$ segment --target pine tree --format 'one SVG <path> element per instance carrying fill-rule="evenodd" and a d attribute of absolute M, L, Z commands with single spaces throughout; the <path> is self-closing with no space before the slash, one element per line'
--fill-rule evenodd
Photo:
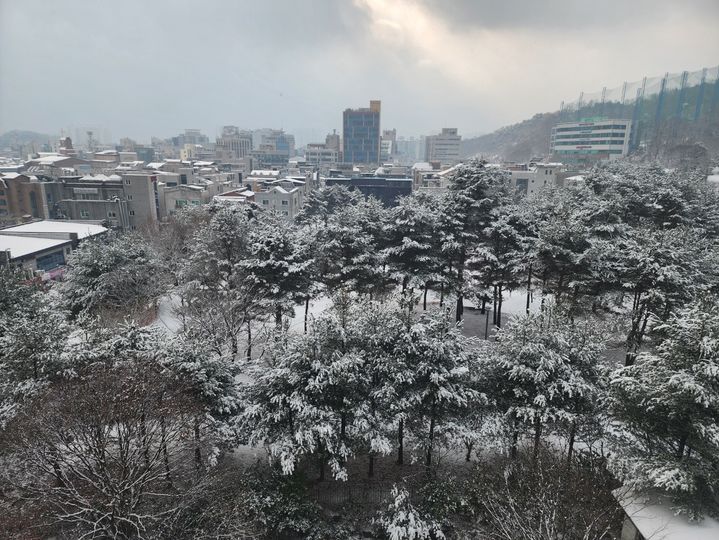
<path fill-rule="evenodd" d="M 536 458 L 543 433 L 550 427 L 572 427 L 579 421 L 582 414 L 591 414 L 599 396 L 601 371 L 598 360 L 604 345 L 593 321 L 573 322 L 558 309 L 549 304 L 542 313 L 528 314 L 514 319 L 498 333 L 496 346 L 490 349 L 484 361 L 487 378 L 485 383 L 499 407 L 512 429 L 512 454 L 516 455 L 520 427 L 525 426 L 534 431 L 534 454 Z"/>
<path fill-rule="evenodd" d="M 626 482 L 638 489 L 658 489 L 671 495 L 677 509 L 696 519 L 705 514 L 718 515 L 717 498 L 719 494 L 719 380 L 719 309 L 714 305 L 696 305 L 681 310 L 653 330 L 660 342 L 655 352 L 640 352 L 633 365 L 620 368 L 612 373 L 608 406 L 615 423 L 613 432 L 616 452 L 612 469 Z"/>
<path fill-rule="evenodd" d="M 63 304 L 75 318 L 82 314 L 99 315 L 111 318 L 117 316 L 125 317 L 128 312 L 140 315 L 146 310 L 149 304 L 161 296 L 165 289 L 165 275 L 159 261 L 150 246 L 140 235 L 133 233 L 107 235 L 101 238 L 89 239 L 81 244 L 68 259 L 67 271 L 59 288 Z"/>
<path fill-rule="evenodd" d="M 466 265 L 473 249 L 480 245 L 483 231 L 494 219 L 495 210 L 508 200 L 507 175 L 499 169 L 485 167 L 485 162 L 473 161 L 457 167 L 450 178 L 449 188 L 441 207 L 440 227 L 441 251 L 444 262 L 443 266 L 453 291 L 457 295 L 456 318 L 459 322 L 463 314 L 463 300 L 467 293 Z"/>

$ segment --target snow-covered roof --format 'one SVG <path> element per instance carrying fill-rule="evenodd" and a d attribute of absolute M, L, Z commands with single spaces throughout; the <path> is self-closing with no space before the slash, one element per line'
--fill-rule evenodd
<path fill-rule="evenodd" d="M 44 165 L 51 165 L 56 163 L 74 158 L 68 156 L 62 155 L 48 155 L 44 156 L 31 160 L 32 161 Z"/>
<path fill-rule="evenodd" d="M 252 170 L 249 176 L 269 176 L 278 177 L 281 171 L 277 170 L 265 170 L 259 169 L 257 170 Z"/>
<path fill-rule="evenodd" d="M 0 233 L 1 235 L 3 231 L 14 232 L 41 233 L 77 233 L 79 239 L 101 234 L 107 231 L 105 227 L 87 222 L 60 220 L 41 220 L 3 229 Z"/>
<path fill-rule="evenodd" d="M 707 177 L 707 181 L 711 183 L 718 184 L 719 184 L 719 174 L 712 174 Z"/>
<path fill-rule="evenodd" d="M 719 521 L 708 516 L 700 522 L 690 522 L 685 515 L 675 515 L 671 502 L 666 496 L 653 494 L 649 495 L 639 495 L 627 488 L 620 488 L 614 491 L 615 496 L 627 515 L 644 538 L 655 540 L 717 540 L 719 536 Z"/>
<path fill-rule="evenodd" d="M 118 181 L 122 179 L 119 175 L 113 174 L 109 176 L 101 173 L 95 175 L 86 175 L 80 178 L 80 180 L 85 181 L 98 181 L 102 182 L 111 181 Z"/>
<path fill-rule="evenodd" d="M 0 251 L 10 250 L 10 259 L 15 259 L 28 256 L 37 253 L 59 246 L 69 243 L 70 239 L 41 238 L 22 236 L 4 235 L 0 230 Z"/>
<path fill-rule="evenodd" d="M 412 170 L 417 170 L 430 171 L 434 170 L 430 163 L 426 162 L 417 162 L 412 166 Z"/>
<path fill-rule="evenodd" d="M 162 162 L 151 162 L 147 164 L 146 167 L 150 169 L 161 169 L 164 165 L 166 163 Z"/>

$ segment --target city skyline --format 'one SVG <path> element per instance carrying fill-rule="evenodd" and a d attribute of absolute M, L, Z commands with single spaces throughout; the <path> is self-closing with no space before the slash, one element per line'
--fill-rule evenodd
<path fill-rule="evenodd" d="M 166 137 L 194 126 L 213 138 L 228 123 L 243 128 L 276 127 L 296 136 L 298 145 L 322 141 L 326 134 L 342 128 L 342 110 L 362 106 L 373 98 L 383 101 L 382 128 L 396 128 L 401 136 L 437 133 L 442 127 L 455 126 L 465 137 L 490 131 L 546 111 L 557 110 L 561 101 L 576 99 L 580 92 L 620 85 L 623 81 L 717 64 L 719 45 L 712 32 L 719 6 L 715 1 L 695 0 L 678 6 L 671 2 L 633 2 L 629 7 L 613 1 L 598 10 L 592 3 L 558 2 L 537 7 L 537 3 L 439 2 L 432 0 L 378 0 L 241 3 L 211 2 L 200 10 L 186 2 L 127 3 L 110 15 L 93 2 L 71 1 L 58 4 L 0 1 L 0 131 L 27 129 L 54 134 L 67 127 L 99 126 L 118 139 L 125 136 L 148 142 L 151 136 Z M 612 40 L 601 38 L 612 27 Z"/>

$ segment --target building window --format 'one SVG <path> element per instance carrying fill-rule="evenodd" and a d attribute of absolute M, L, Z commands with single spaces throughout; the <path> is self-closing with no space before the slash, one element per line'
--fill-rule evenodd
<path fill-rule="evenodd" d="M 36 265 L 38 270 L 47 271 L 58 267 L 64 264 L 65 262 L 63 250 L 49 254 L 41 256 L 36 258 Z"/>
<path fill-rule="evenodd" d="M 269 200 L 265 199 L 263 199 L 262 202 L 263 205 L 269 205 Z"/>
<path fill-rule="evenodd" d="M 134 210 L 130 210 L 129 213 L 130 216 L 134 216 L 135 215 L 135 211 Z"/>
<path fill-rule="evenodd" d="M 282 200 L 281 202 L 282 206 L 287 206 L 289 205 L 289 201 L 285 200 Z"/>
<path fill-rule="evenodd" d="M 108 212 L 108 217 L 113 218 L 117 217 L 116 216 L 116 213 L 112 211 Z"/>
<path fill-rule="evenodd" d="M 178 207 L 182 207 L 187 205 L 187 200 L 178 199 L 176 202 L 175 206 Z"/>
<path fill-rule="evenodd" d="M 127 200 L 129 201 L 133 200 L 133 196 L 130 194 L 127 195 Z"/>
<path fill-rule="evenodd" d="M 0 199 L 0 206 L 5 206 L 7 205 L 7 201 L 4 199 Z"/>
<path fill-rule="evenodd" d="M 125 184 L 127 185 L 131 185 L 131 179 L 125 179 Z"/>
<path fill-rule="evenodd" d="M 90 215 L 89 211 L 85 210 L 81 210 L 80 213 L 80 217 L 83 218 L 89 218 L 90 216 Z"/>
<path fill-rule="evenodd" d="M 200 201 L 198 200 L 192 200 L 191 203 L 192 205 L 196 206 L 200 205 Z"/>

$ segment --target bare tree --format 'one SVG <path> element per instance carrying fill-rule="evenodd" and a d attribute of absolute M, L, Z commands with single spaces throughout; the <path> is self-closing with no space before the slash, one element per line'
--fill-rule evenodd
<path fill-rule="evenodd" d="M 198 408 L 189 395 L 174 379 L 140 364 L 110 366 L 96 365 L 82 371 L 77 378 L 55 384 L 17 417 L 6 433 L 9 444 L 4 473 L 15 497 L 32 501 L 43 508 L 48 521 L 77 538 L 147 538 L 160 523 L 178 510 L 186 493 L 200 480 L 195 472 L 193 431 Z"/>

